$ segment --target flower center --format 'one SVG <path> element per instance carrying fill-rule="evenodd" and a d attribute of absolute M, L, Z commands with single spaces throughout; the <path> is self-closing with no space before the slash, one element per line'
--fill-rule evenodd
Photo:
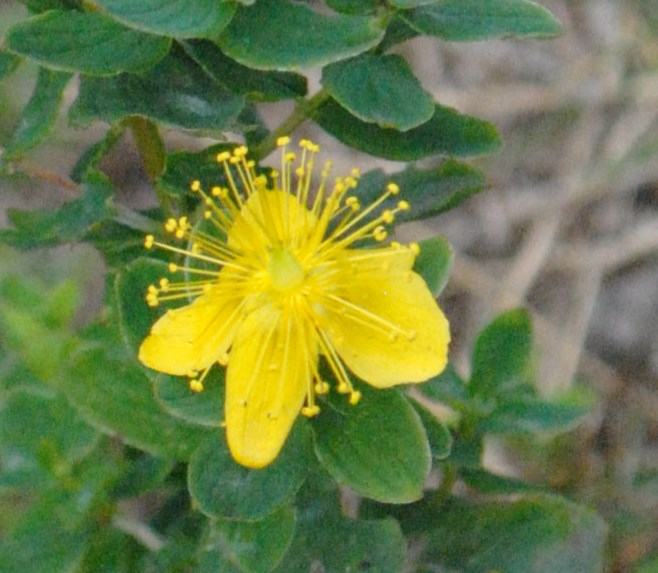
<path fill-rule="evenodd" d="M 270 254 L 270 259 L 268 271 L 270 276 L 271 284 L 273 289 L 280 292 L 288 292 L 301 285 L 305 277 L 305 272 L 298 260 L 287 248 L 279 246 L 273 248 Z"/>

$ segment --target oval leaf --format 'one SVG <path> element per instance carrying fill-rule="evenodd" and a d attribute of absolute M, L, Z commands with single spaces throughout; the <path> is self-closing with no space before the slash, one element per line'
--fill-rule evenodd
<path fill-rule="evenodd" d="M 415 261 L 413 270 L 419 274 L 427 284 L 430 290 L 435 296 L 439 295 L 447 283 L 453 259 L 453 249 L 445 238 L 441 236 L 419 242 L 420 252 Z"/>
<path fill-rule="evenodd" d="M 300 517 L 293 543 L 282 564 L 276 569 L 276 573 L 307 573 L 317 570 L 331 572 L 357 572 L 398 573 L 404 570 L 406 559 L 406 541 L 398 523 L 392 518 L 373 520 L 356 520 L 325 516 L 317 511 L 309 511 L 304 522 Z"/>
<path fill-rule="evenodd" d="M 299 74 L 288 72 L 269 71 L 256 70 L 243 65 L 223 54 L 214 43 L 207 41 L 191 41 L 185 43 L 183 47 L 188 55 L 198 63 L 213 79 L 234 93 L 242 95 L 256 101 L 275 101 L 303 96 L 307 94 L 307 82 L 305 77 Z"/>
<path fill-rule="evenodd" d="M 177 49 L 150 71 L 142 75 L 124 74 L 109 78 L 82 76 L 78 98 L 69 112 L 73 123 L 87 124 L 97 119 L 113 123 L 128 115 L 140 115 L 174 127 L 203 130 L 221 130 L 229 126 L 242 110 L 244 103 L 243 98 L 232 94 L 223 88 L 205 74 L 202 69 Z"/>
<path fill-rule="evenodd" d="M 338 15 L 330 16 L 317 13 L 304 5 L 285 0 L 261 0 L 251 6 L 239 8 L 229 27 L 219 36 L 218 44 L 225 53 L 239 62 L 257 69 L 295 70 L 300 68 L 324 65 L 362 53 L 378 43 L 385 31 L 379 18 Z"/>
<path fill-rule="evenodd" d="M 423 6 L 402 14 L 409 24 L 422 34 L 436 36 L 453 41 L 470 41 L 509 36 L 543 38 L 552 37 L 562 32 L 561 24 L 548 10 L 536 3 L 526 0 L 438 0 L 427 6 Z"/>
<path fill-rule="evenodd" d="M 188 459 L 208 432 L 198 426 L 187 425 L 166 413 L 159 406 L 153 396 L 150 381 L 142 369 L 124 356 L 109 357 L 103 348 L 91 347 L 75 357 L 69 370 L 60 377 L 59 386 L 84 419 L 105 433 L 118 436 L 126 443 L 155 455 Z M 116 348 L 120 343 L 115 340 L 105 340 L 102 345 L 107 348 Z"/>
<path fill-rule="evenodd" d="M 63 92 L 71 77 L 68 73 L 55 72 L 44 68 L 40 68 L 33 94 L 23 111 L 19 122 L 5 151 L 5 158 L 13 158 L 38 145 L 42 140 L 46 138 L 55 122 L 62 100 Z"/>
<path fill-rule="evenodd" d="M 495 151 L 500 145 L 499 137 L 494 126 L 486 121 L 460 114 L 456 110 L 437 104 L 432 118 L 420 126 L 405 132 L 384 128 L 359 120 L 334 101 L 330 101 L 315 112 L 313 119 L 326 131 L 347 145 L 375 156 L 398 161 L 412 161 L 435 155 L 471 156 Z"/>
<path fill-rule="evenodd" d="M 427 122 L 434 113 L 434 102 L 432 96 L 424 90 L 405 60 L 400 55 L 383 55 L 365 54 L 348 60 L 329 65 L 323 69 L 322 84 L 332 96 L 338 102 L 352 114 L 364 122 L 375 123 L 381 127 L 406 131 Z"/>
<path fill-rule="evenodd" d="M 195 392 L 190 389 L 184 378 L 161 374 L 155 377 L 153 382 L 155 396 L 166 411 L 173 415 L 191 423 L 212 427 L 219 427 L 223 419 L 224 387 L 224 377 L 222 368 L 216 366 L 204 381 L 205 389 L 201 392 Z"/>
<path fill-rule="evenodd" d="M 94 0 L 94 3 L 115 19 L 130 27 L 153 33 L 177 38 L 206 37 L 213 37 L 220 33 L 229 23 L 235 12 L 235 3 L 219 0 L 142 0 L 138 2 L 131 0 Z"/>
<path fill-rule="evenodd" d="M 167 276 L 167 264 L 163 261 L 143 257 L 132 261 L 116 274 L 114 282 L 114 290 L 120 331 L 130 351 L 136 355 L 141 343 L 148 334 L 152 326 L 163 312 L 162 308 L 148 306 L 145 297 L 149 285 L 155 284 L 163 277 Z"/>
<path fill-rule="evenodd" d="M 365 386 L 361 388 L 363 399 L 355 406 L 348 405 L 344 396 L 332 394 L 328 396 L 321 413 L 313 421 L 312 427 L 315 435 L 315 447 L 318 457 L 329 473 L 341 483 L 350 487 L 363 496 L 387 503 L 407 503 L 419 499 L 422 495 L 422 486 L 431 466 L 431 456 L 426 434 L 418 415 L 402 395 L 396 390 L 375 390 Z"/>
<path fill-rule="evenodd" d="M 594 511 L 557 497 L 544 495 L 527 495 L 513 501 L 464 501 L 455 499 L 443 506 L 440 513 L 434 512 L 436 527 L 430 529 L 426 523 L 422 533 L 428 538 L 426 557 L 451 569 L 455 567 L 466 573 L 480 573 L 492 571 L 503 571 L 507 573 L 562 573 L 566 571 L 582 573 L 598 573 L 603 571 L 604 553 L 607 526 Z"/>
<path fill-rule="evenodd" d="M 110 75 L 125 71 L 140 71 L 150 68 L 166 55 L 170 47 L 170 40 L 132 30 L 99 13 L 71 11 L 49 11 L 14 25 L 9 31 L 6 38 L 6 45 L 8 49 L 35 61 L 43 66 L 58 70 L 100 75 Z"/>
<path fill-rule="evenodd" d="M 295 510 L 291 507 L 283 507 L 261 520 L 252 522 L 240 521 L 219 520 L 211 526 L 208 539 L 206 545 L 214 546 L 219 553 L 233 563 L 237 564 L 240 570 L 246 573 L 266 573 L 273 570 L 285 555 L 292 541 L 296 524 Z"/>
<path fill-rule="evenodd" d="M 264 518 L 290 501 L 305 480 L 309 461 L 309 438 L 308 431 L 304 425 L 298 423 L 294 428 L 278 458 L 269 466 L 259 470 L 248 469 L 236 463 L 232 458 L 223 435 L 212 433 L 193 455 L 188 470 L 188 487 L 191 496 L 202 512 L 212 517 L 222 519 L 255 520 Z"/>
<path fill-rule="evenodd" d="M 524 381 L 523 377 L 529 365 L 532 346 L 532 333 L 530 317 L 527 311 L 523 309 L 517 309 L 500 315 L 484 328 L 477 338 L 473 353 L 471 378 L 467 388 L 472 396 L 487 397 L 499 394 L 507 389 Z"/>

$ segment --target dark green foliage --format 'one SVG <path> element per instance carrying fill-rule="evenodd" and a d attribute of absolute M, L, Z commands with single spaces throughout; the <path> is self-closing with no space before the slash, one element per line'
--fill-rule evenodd
<path fill-rule="evenodd" d="M 0 230 L 0 242 L 22 250 L 89 242 L 104 256 L 106 274 L 104 306 L 97 316 L 80 319 L 76 278 L 58 284 L 50 277 L 34 282 L 0 273 L 0 530 L 0 571 L 13 572 L 304 573 L 316 569 L 330 573 L 423 571 L 537 573 L 601 571 L 605 527 L 594 513 L 538 487 L 490 473 L 481 465 L 487 435 L 544 435 L 570 429 L 588 410 L 588 401 L 576 393 L 548 402 L 533 389 L 531 318 L 522 310 L 505 313 L 488 325 L 475 342 L 470 380 L 463 379 L 452 366 L 408 395 L 404 387 L 377 391 L 355 380 L 364 398 L 355 408 L 334 391 L 319 399 L 323 413 L 310 421 L 298 420 L 279 457 L 263 470 L 250 470 L 236 464 L 230 456 L 223 431 L 224 369 L 216 365 L 204 381 L 205 392 L 193 393 L 184 378 L 155 373 L 138 364 L 138 347 L 167 305 L 153 310 L 144 303 L 146 288 L 169 274 L 162 253 L 143 249 L 144 234 L 162 235 L 162 219 L 200 213 L 201 199 L 188 193 L 193 180 L 204 189 L 226 185 L 226 175 L 214 157 L 245 138 L 258 162 L 271 154 L 276 138 L 311 120 L 352 149 L 410 164 L 389 175 L 378 169 L 364 174 L 353 193 L 364 206 L 379 197 L 389 181 L 398 184 L 402 193 L 383 208 L 403 198 L 411 207 L 396 214 L 396 223 L 416 221 L 451 210 L 487 186 L 484 173 L 463 159 L 497 150 L 501 143 L 494 125 L 434 101 L 403 55 L 387 53 L 392 46 L 419 35 L 460 42 L 505 36 L 542 37 L 558 34 L 560 26 L 547 10 L 527 0 L 327 0 L 325 4 L 287 0 L 95 0 L 24 0 L 29 12 L 7 31 L 0 53 L 0 79 L 7 83 L 21 61 L 38 65 L 37 81 L 2 154 L 2 169 L 11 171 L 52 133 L 68 91 L 80 85 L 66 119 L 81 127 L 102 121 L 110 127 L 81 156 L 71 174 L 70 196 L 56 208 L 9 211 L 9 228 Z M 139 212 L 125 206 L 101 168 L 127 132 L 133 135 L 159 206 Z M 453 250 L 442 236 L 421 241 L 414 268 L 437 297 L 448 282 Z M 266 127 L 262 102 L 292 101 L 291 114 L 280 126 Z M 167 129 L 216 138 L 187 149 L 169 147 Z M 462 498 L 452 498 L 452 486 L 458 480 L 469 490 Z M 439 490 L 425 488 L 438 475 Z M 322 88 L 308 96 L 316 81 L 320 76 Z"/>

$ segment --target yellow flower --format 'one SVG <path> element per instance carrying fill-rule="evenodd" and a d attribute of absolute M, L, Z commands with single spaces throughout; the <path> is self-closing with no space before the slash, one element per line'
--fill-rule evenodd
<path fill-rule="evenodd" d="M 350 381 L 348 370 L 374 387 L 385 388 L 398 384 L 424 381 L 444 370 L 450 336 L 447 321 L 421 277 L 411 270 L 419 246 L 395 243 L 380 246 L 396 213 L 410 208 L 406 201 L 398 201 L 395 208 L 382 210 L 382 203 L 400 190 L 392 183 L 378 199 L 364 209 L 350 192 L 357 186 L 358 170 L 328 186 L 330 164 L 325 164 L 318 186 L 312 194 L 313 167 L 318 145 L 302 140 L 299 154 L 289 151 L 287 137 L 277 141 L 282 150 L 281 171 L 273 171 L 270 179 L 257 174 L 244 146 L 218 155 L 229 185 L 204 191 L 196 180 L 191 189 L 202 196 L 205 206 L 205 224 L 192 226 L 185 217 L 166 221 L 165 230 L 186 243 L 180 248 L 147 236 L 145 246 L 163 248 L 186 257 L 181 266 L 171 263 L 168 271 L 184 275 L 181 282 L 162 281 L 148 288 L 147 301 L 152 307 L 165 300 L 184 299 L 187 305 L 162 315 L 140 347 L 139 358 L 147 367 L 170 374 L 189 376 L 191 390 L 202 391 L 204 378 L 215 363 L 226 365 L 225 421 L 229 448 L 236 462 L 256 469 L 275 460 L 299 412 L 310 417 L 320 413 L 317 398 L 331 389 L 319 373 L 318 362 L 323 357 L 337 383 L 336 389 L 355 405 L 361 396 Z M 374 248 L 356 248 L 355 243 L 375 244 Z"/>

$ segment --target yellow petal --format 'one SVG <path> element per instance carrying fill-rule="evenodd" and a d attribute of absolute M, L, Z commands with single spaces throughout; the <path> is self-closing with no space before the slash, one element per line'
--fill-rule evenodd
<path fill-rule="evenodd" d="M 238 311 L 240 299 L 226 297 L 221 295 L 221 288 L 200 297 L 188 306 L 168 311 L 154 324 L 149 335 L 143 342 L 139 350 L 139 360 L 148 367 L 173 375 L 187 375 L 192 371 L 203 370 L 224 356 L 231 344 L 240 315 Z"/>
<path fill-rule="evenodd" d="M 242 465 L 253 468 L 260 468 L 269 464 L 277 457 L 304 402 L 308 387 L 311 382 L 311 361 L 317 358 L 311 326 L 291 311 L 282 312 L 270 304 L 250 314 L 238 332 L 231 354 L 227 373 L 225 411 L 228 445 L 235 460 Z"/>
<path fill-rule="evenodd" d="M 414 258 L 403 248 L 399 250 L 389 249 L 390 257 L 384 249 L 379 250 L 379 259 L 364 256 L 369 251 L 353 251 L 348 256 L 351 264 L 345 266 L 338 280 L 342 285 L 334 294 L 342 300 L 331 299 L 325 302 L 320 324 L 325 328 L 334 346 L 349 369 L 362 379 L 377 387 L 386 387 L 401 383 L 420 382 L 438 374 L 445 368 L 450 334 L 447 320 L 421 277 L 409 270 Z"/>

